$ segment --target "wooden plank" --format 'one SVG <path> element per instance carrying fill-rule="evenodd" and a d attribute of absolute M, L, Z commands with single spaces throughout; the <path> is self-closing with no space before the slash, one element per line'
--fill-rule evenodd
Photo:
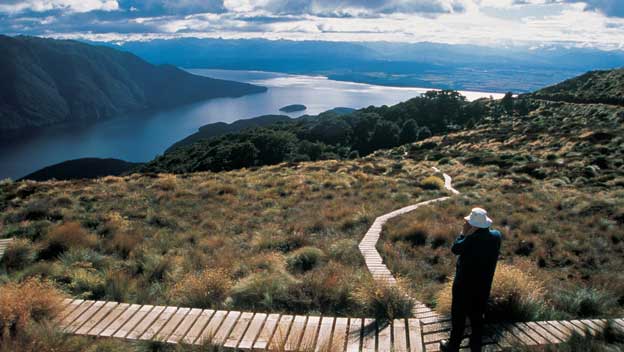
<path fill-rule="evenodd" d="M 132 317 L 125 322 L 123 326 L 116 331 L 112 336 L 118 338 L 125 338 L 134 328 L 137 325 L 142 321 L 144 317 L 150 313 L 155 307 L 151 305 L 144 305 L 139 308 L 132 316 Z M 100 335 L 103 336 L 103 334 Z"/>
<path fill-rule="evenodd" d="M 570 337 L 573 334 L 574 330 L 562 324 L 558 321 L 548 321 L 544 323 L 546 324 L 566 335 L 566 339 Z"/>
<path fill-rule="evenodd" d="M 203 342 L 201 335 L 209 323 L 214 317 L 217 313 L 213 310 L 202 310 L 197 317 L 189 330 L 184 336 L 182 340 L 177 340 L 183 343 L 190 344 L 194 344 L 196 343 L 203 344 L 204 340 Z M 221 320 L 223 317 L 221 315 Z M 212 337 L 212 335 L 209 336 Z"/>
<path fill-rule="evenodd" d="M 541 335 L 543 337 L 550 343 L 556 344 L 561 343 L 564 341 L 557 336 L 551 333 L 535 322 L 526 322 L 525 324 L 534 331 Z"/>
<path fill-rule="evenodd" d="M 599 332 L 591 326 L 582 322 L 578 320 L 570 320 L 569 322 L 582 329 L 588 334 L 593 335 L 595 335 Z"/>
<path fill-rule="evenodd" d="M 238 319 L 235 324 L 231 331 L 225 340 L 224 347 L 232 348 L 236 348 L 242 338 L 253 318 L 254 314 L 250 312 L 243 312 Z"/>
<path fill-rule="evenodd" d="M 409 352 L 424 352 L 424 346 L 422 338 L 421 325 L 420 320 L 416 319 L 408 319 L 408 326 L 409 348 Z"/>
<path fill-rule="evenodd" d="M 167 339 L 167 343 L 177 343 L 181 341 L 187 334 L 195 322 L 202 313 L 202 309 L 194 308 L 190 309 L 172 333 Z"/>
<path fill-rule="evenodd" d="M 272 337 L 275 331 L 280 320 L 280 314 L 269 314 L 260 331 L 256 340 L 253 344 L 253 350 L 267 350 Z"/>
<path fill-rule="evenodd" d="M 284 346 L 284 351 L 295 351 L 298 349 L 301 338 L 304 330 L 307 317 L 305 316 L 297 315 L 294 319 L 288 337 Z"/>
<path fill-rule="evenodd" d="M 357 318 L 351 318 L 350 320 L 347 341 L 346 352 L 359 352 L 361 347 L 362 333 L 363 319 Z"/>
<path fill-rule="evenodd" d="M 230 332 L 234 326 L 241 315 L 241 312 L 237 311 L 230 311 L 223 321 L 219 328 L 216 332 L 212 341 L 214 345 L 222 346 L 225 342 Z"/>
<path fill-rule="evenodd" d="M 158 317 L 167 307 L 163 306 L 154 306 L 152 310 L 150 310 L 138 324 L 127 334 L 125 338 L 128 339 L 135 340 L 139 338 L 153 323 Z"/>
<path fill-rule="evenodd" d="M 267 318 L 267 314 L 263 313 L 256 313 L 250 323 L 238 346 L 238 349 L 242 349 L 249 350 L 253 348 L 253 344 L 260 332 L 264 323 Z"/>
<path fill-rule="evenodd" d="M 382 352 L 391 352 L 392 348 L 392 325 L 389 323 L 385 323 L 385 326 L 378 326 L 379 329 L 377 343 L 377 351 Z"/>
<path fill-rule="evenodd" d="M 375 352 L 376 339 L 377 335 L 377 325 L 375 320 L 366 318 L 364 321 L 364 326 L 362 330 L 363 331 L 362 338 L 362 352 Z"/>
<path fill-rule="evenodd" d="M 228 311 L 218 310 L 214 314 L 199 336 L 194 342 L 194 344 L 200 344 L 202 345 L 208 343 L 215 343 L 215 337 L 218 330 L 222 323 L 228 315 Z"/>
<path fill-rule="evenodd" d="M 598 323 L 592 320 L 585 319 L 583 320 L 578 320 L 582 323 L 594 329 L 596 334 L 602 333 L 603 332 L 605 328 Z"/>
<path fill-rule="evenodd" d="M 105 304 L 105 301 L 95 301 L 92 305 L 71 323 L 66 326 L 62 331 L 69 333 L 73 333 L 80 328 L 83 324 L 87 322 L 91 316 L 95 315 Z"/>
<path fill-rule="evenodd" d="M 77 300 L 73 300 L 67 305 L 65 307 L 54 319 L 55 322 L 62 322 L 65 317 L 71 313 L 81 305 L 84 301 L 84 300 L 79 299 Z"/>
<path fill-rule="evenodd" d="M 165 342 L 169 341 L 170 334 L 171 336 L 175 330 L 181 323 L 187 315 L 191 309 L 189 308 L 179 308 L 166 324 L 162 328 L 155 337 L 155 340 Z"/>
<path fill-rule="evenodd" d="M 536 322 L 533 324 L 537 324 L 550 334 L 557 337 L 557 338 L 563 342 L 564 342 L 568 339 L 569 335 L 558 329 L 554 327 L 546 322 Z"/>
<path fill-rule="evenodd" d="M 117 333 L 119 329 L 125 325 L 129 320 L 133 318 L 136 313 L 140 310 L 142 306 L 137 304 L 132 304 L 116 319 L 109 325 L 98 334 L 98 336 L 105 337 L 111 337 Z"/>
<path fill-rule="evenodd" d="M 258 350 L 265 350 L 269 345 L 270 340 L 274 333 L 280 319 L 280 314 L 269 314 L 256 340 L 253 344 L 253 349 Z"/>
<path fill-rule="evenodd" d="M 496 342 L 500 347 L 505 348 L 509 348 L 513 346 L 519 346 L 524 344 L 522 340 L 515 336 L 510 330 L 506 328 L 507 325 L 502 324 L 498 324 L 492 327 L 495 335 Z"/>
<path fill-rule="evenodd" d="M 320 316 L 309 316 L 301 340 L 299 350 L 304 351 L 315 351 L 316 347 L 316 342 L 317 334 L 320 324 Z"/>
<path fill-rule="evenodd" d="M 112 311 L 118 304 L 117 302 L 106 302 L 97 313 L 93 315 L 86 321 L 84 323 L 81 327 L 74 332 L 75 334 L 82 335 L 86 334 Z"/>
<path fill-rule="evenodd" d="M 522 322 L 519 322 L 515 324 L 515 325 L 539 345 L 545 345 L 550 343 L 550 341 L 548 340 L 532 328 L 530 327 L 526 324 Z"/>
<path fill-rule="evenodd" d="M 573 324 L 569 321 L 559 321 L 560 324 L 565 326 L 571 330 L 582 336 L 586 336 L 586 330 Z"/>
<path fill-rule="evenodd" d="M 166 306 L 163 310 L 147 329 L 143 333 L 138 339 L 141 340 L 153 340 L 156 335 L 162 328 L 162 327 L 166 325 L 169 320 L 176 312 L 178 308 L 173 306 Z"/>
<path fill-rule="evenodd" d="M 104 332 L 106 328 L 114 322 L 117 321 L 121 314 L 123 314 L 130 306 L 130 304 L 122 303 L 114 307 L 114 309 L 99 323 L 95 326 L 89 331 L 88 330 L 87 335 L 97 336 Z"/>
<path fill-rule="evenodd" d="M 344 317 L 336 319 L 330 347 L 331 349 L 328 351 L 335 352 L 340 352 L 345 351 L 348 339 L 349 319 Z"/>
<path fill-rule="evenodd" d="M 288 336 L 288 332 L 289 332 L 291 324 L 295 317 L 291 315 L 282 315 L 278 323 L 277 327 L 270 341 L 269 346 L 269 350 L 282 350 Z"/>
<path fill-rule="evenodd" d="M 526 345 L 528 346 L 539 345 L 539 343 L 523 332 L 521 328 L 518 326 L 518 322 L 514 324 L 509 324 L 506 328 Z"/>
<path fill-rule="evenodd" d="M 314 351 L 317 352 L 327 352 L 331 351 L 331 339 L 333 327 L 335 320 L 333 317 L 322 317 L 318 334 L 318 337 Z"/>
<path fill-rule="evenodd" d="M 80 303 L 79 306 L 70 313 L 65 316 L 59 323 L 60 327 L 64 327 L 68 326 L 90 307 L 95 303 L 95 301 L 89 300 Z"/>
<path fill-rule="evenodd" d="M 407 335 L 407 331 L 405 321 L 404 319 L 395 319 L 393 322 L 393 348 L 395 352 L 408 352 Z"/>

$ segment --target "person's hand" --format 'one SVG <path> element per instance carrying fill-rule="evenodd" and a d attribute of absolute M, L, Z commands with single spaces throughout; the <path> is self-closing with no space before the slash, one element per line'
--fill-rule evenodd
<path fill-rule="evenodd" d="M 475 232 L 476 228 L 468 223 L 468 221 L 465 221 L 463 226 L 462 233 L 463 235 L 468 236 Z"/>

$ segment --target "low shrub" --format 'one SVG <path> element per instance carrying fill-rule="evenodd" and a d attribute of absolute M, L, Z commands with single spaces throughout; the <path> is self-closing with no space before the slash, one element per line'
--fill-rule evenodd
<path fill-rule="evenodd" d="M 325 256 L 322 250 L 318 248 L 314 247 L 303 247 L 294 252 L 287 257 L 286 260 L 288 270 L 292 272 L 304 272 L 312 269 L 321 263 Z"/>
<path fill-rule="evenodd" d="M 392 229 L 388 232 L 390 232 L 390 240 L 395 241 L 405 241 L 410 243 L 415 246 L 422 246 L 426 244 L 427 239 L 428 235 L 428 231 L 425 224 L 421 222 L 415 222 L 407 224 L 406 226 L 392 226 Z"/>
<path fill-rule="evenodd" d="M 45 248 L 41 251 L 40 256 L 44 259 L 56 258 L 59 254 L 71 248 L 91 248 L 96 246 L 97 242 L 97 236 L 89 232 L 85 229 L 77 222 L 67 222 L 53 227 L 48 233 Z"/>
<path fill-rule="evenodd" d="M 106 243 L 106 248 L 110 253 L 114 253 L 118 255 L 123 259 L 127 259 L 132 251 L 140 244 L 142 243 L 143 237 L 137 233 L 132 231 L 122 231 L 114 234 L 112 239 Z"/>
<path fill-rule="evenodd" d="M 363 258 L 361 253 L 359 250 L 357 241 L 349 239 L 341 239 L 332 244 L 329 249 L 328 252 L 330 258 L 341 263 L 351 265 L 356 265 L 363 262 Z"/>
<path fill-rule="evenodd" d="M 486 319 L 493 322 L 506 321 L 525 321 L 537 319 L 545 311 L 544 300 L 545 290 L 541 283 L 528 273 L 509 264 L 499 263 L 497 267 L 487 308 L 486 315 Z M 451 312 L 452 296 L 452 291 L 453 279 L 447 283 L 447 285 L 438 293 L 437 300 L 437 307 L 440 312 L 447 314 Z"/>
<path fill-rule="evenodd" d="M 61 293 L 49 281 L 42 281 L 36 278 L 32 278 L 20 283 L 11 282 L 0 286 L 0 339 L 3 340 L 7 338 L 13 337 L 24 331 L 27 326 L 34 322 L 39 322 L 53 318 L 58 313 L 63 297 Z"/>
<path fill-rule="evenodd" d="M 428 176 L 420 182 L 420 187 L 424 189 L 431 190 L 439 190 L 444 188 L 444 180 L 436 176 Z"/>
<path fill-rule="evenodd" d="M 598 317 L 606 315 L 611 310 L 617 306 L 617 299 L 611 295 L 602 291 L 592 288 L 582 288 L 575 290 L 568 290 L 560 292 L 554 294 L 553 300 L 553 305 L 560 311 L 568 313 L 573 317 L 578 318 L 583 318 Z"/>
<path fill-rule="evenodd" d="M 411 317 L 414 301 L 402 290 L 397 286 L 384 285 L 373 281 L 372 280 L 357 288 L 354 293 L 354 297 L 362 307 L 362 311 L 368 316 L 372 316 L 381 321 L 390 321 L 394 319 L 398 319 Z"/>
<path fill-rule="evenodd" d="M 15 239 L 9 243 L 3 255 L 0 259 L 0 266 L 9 271 L 20 270 L 33 263 L 36 257 L 36 253 L 31 242 L 26 239 Z"/>
<path fill-rule="evenodd" d="M 290 290 L 299 282 L 288 273 L 274 273 L 260 272 L 262 273 L 253 274 L 240 280 L 232 289 L 231 297 L 233 305 L 241 309 L 264 310 L 271 310 L 288 308 L 291 302 Z"/>
<path fill-rule="evenodd" d="M 72 271 L 69 276 L 71 281 L 68 285 L 69 290 L 78 297 L 85 299 L 99 299 L 105 296 L 105 281 L 100 272 L 91 268 L 79 268 Z"/>
<path fill-rule="evenodd" d="M 169 291 L 169 295 L 170 299 L 173 303 L 185 306 L 200 308 L 221 308 L 225 299 L 228 295 L 233 285 L 233 283 L 229 275 L 225 270 L 219 269 L 208 269 L 201 272 L 188 274 Z"/>

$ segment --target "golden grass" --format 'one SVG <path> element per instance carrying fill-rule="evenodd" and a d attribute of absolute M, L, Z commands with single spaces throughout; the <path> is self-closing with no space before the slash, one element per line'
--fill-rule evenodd
<path fill-rule="evenodd" d="M 169 292 L 170 299 L 173 303 L 185 306 L 200 308 L 219 308 L 223 306 L 223 302 L 233 285 L 229 273 L 222 269 L 207 269 L 198 273 L 190 273 L 183 277 L 181 281 L 177 282 Z"/>
<path fill-rule="evenodd" d="M 34 322 L 40 322 L 54 317 L 60 309 L 63 296 L 50 282 L 32 278 L 20 283 L 9 282 L 0 286 L 0 339 L 7 339 L 16 335 L 19 331 L 23 331 L 28 325 Z"/>
<path fill-rule="evenodd" d="M 544 284 L 537 280 L 529 274 L 521 269 L 505 263 L 499 263 L 495 273 L 490 296 L 490 309 L 501 306 L 506 307 L 512 304 L 524 305 L 540 303 L 544 301 L 545 291 Z M 437 299 L 437 310 L 442 313 L 446 314 L 450 314 L 451 310 L 453 280 L 451 279 L 438 294 Z"/>

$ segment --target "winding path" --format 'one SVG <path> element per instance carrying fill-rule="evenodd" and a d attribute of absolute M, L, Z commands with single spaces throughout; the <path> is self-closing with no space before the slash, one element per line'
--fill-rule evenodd
<path fill-rule="evenodd" d="M 437 351 L 440 339 L 448 338 L 450 326 L 449 317 L 441 315 L 420 302 L 416 302 L 412 318 L 382 322 L 369 318 L 340 317 L 279 314 L 203 309 L 184 307 L 144 305 L 105 301 L 65 299 L 54 322 L 66 333 L 104 338 L 120 338 L 128 340 L 149 340 L 175 344 L 209 344 L 235 350 L 266 350 L 320 352 L 408 352 Z M 602 319 L 585 320 L 524 322 L 486 326 L 488 334 L 485 339 L 485 350 L 496 351 L 512 346 L 554 344 L 564 342 L 575 332 L 583 335 L 600 333 L 609 321 Z M 402 208 L 376 218 L 359 245 L 369 271 L 378 283 L 396 286 L 397 282 L 375 247 L 384 224 L 390 219 L 432 203 L 447 200 L 451 196 L 446 196 Z M 452 187 L 452 178 L 443 173 L 446 188 L 453 196 L 460 193 Z M 624 319 L 612 319 L 610 324 L 624 333 Z M 0 259 L 11 239 L 0 240 Z M 465 338 L 463 346 L 468 345 Z"/>

